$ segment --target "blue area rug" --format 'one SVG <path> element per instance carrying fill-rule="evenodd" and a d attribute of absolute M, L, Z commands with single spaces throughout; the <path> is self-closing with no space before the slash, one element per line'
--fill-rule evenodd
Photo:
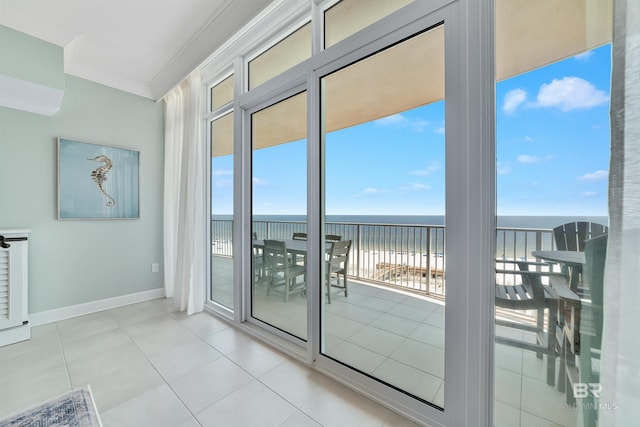
<path fill-rule="evenodd" d="M 86 387 L 72 391 L 28 410 L 0 421 L 0 427 L 100 427 L 101 423 L 88 384 Z"/>

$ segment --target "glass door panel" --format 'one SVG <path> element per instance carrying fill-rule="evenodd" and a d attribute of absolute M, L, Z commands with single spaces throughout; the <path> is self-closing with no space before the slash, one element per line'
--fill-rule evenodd
<path fill-rule="evenodd" d="M 211 284 L 210 293 L 213 301 L 230 309 L 234 309 L 233 258 L 233 129 L 233 111 L 212 121 L 210 126 L 211 144 L 211 239 Z"/>
<path fill-rule="evenodd" d="M 251 115 L 252 161 L 252 274 L 251 313 L 252 317 L 301 339 L 307 339 L 307 292 L 306 257 L 307 251 L 306 230 L 306 217 L 307 197 L 306 186 L 307 166 L 306 119 L 307 101 L 306 92 L 302 92 L 257 112 Z"/>
<path fill-rule="evenodd" d="M 421 400 L 444 407 L 444 321 L 446 288 L 445 213 L 444 60 L 444 25 L 440 25 L 321 78 L 323 135 L 322 136 L 324 192 L 323 203 L 326 247 L 321 302 L 321 353 Z M 339 252 L 345 245 L 349 250 Z"/>
<path fill-rule="evenodd" d="M 554 2 L 523 1 L 519 2 L 496 2 L 496 180 L 497 207 L 495 347 L 495 425 L 515 426 L 536 425 L 595 426 L 598 418 L 600 382 L 598 377 L 602 331 L 604 266 L 608 225 L 608 172 L 610 157 L 609 95 L 611 68 L 611 2 L 575 1 L 571 6 Z"/>

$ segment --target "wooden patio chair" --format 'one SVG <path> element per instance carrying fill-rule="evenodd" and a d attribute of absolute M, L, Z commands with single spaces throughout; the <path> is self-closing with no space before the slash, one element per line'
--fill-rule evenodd
<path fill-rule="evenodd" d="M 347 272 L 351 240 L 333 242 L 331 248 L 328 259 L 326 262 L 326 285 L 327 289 L 328 303 L 331 303 L 331 288 L 336 287 L 344 289 L 345 298 L 348 296 L 348 292 L 347 288 L 348 284 L 347 279 Z M 335 276 L 335 284 L 332 283 L 333 276 Z M 342 276 L 342 285 L 340 285 L 340 276 Z"/>
<path fill-rule="evenodd" d="M 553 235 L 557 250 L 566 251 L 575 251 L 584 252 L 585 242 L 589 239 L 608 233 L 608 227 L 601 224 L 590 222 L 571 222 L 553 228 Z M 582 281 L 582 269 L 579 267 L 574 267 L 571 276 L 573 280 L 570 284 L 571 290 L 580 296 L 584 296 L 584 290 L 580 289 L 579 285 Z M 568 276 L 568 266 L 562 266 L 562 272 Z"/>
<path fill-rule="evenodd" d="M 496 342 L 535 352 L 538 358 L 542 358 L 543 354 L 547 354 L 547 382 L 550 386 L 555 384 L 555 362 L 558 346 L 556 335 L 557 325 L 557 313 L 560 300 L 550 287 L 542 283 L 542 277 L 549 272 L 530 270 L 530 266 L 547 266 L 549 264 L 523 261 L 513 261 L 500 259 L 499 263 L 515 264 L 519 269 L 507 270 L 496 269 L 496 274 L 513 275 L 515 284 L 495 284 L 495 307 L 515 311 L 535 311 L 535 325 L 522 321 L 509 320 L 496 318 L 496 325 L 514 328 L 535 333 L 536 337 L 536 343 L 507 337 L 496 336 Z M 545 332 L 545 311 L 548 312 L 547 328 Z M 521 277 L 521 283 L 516 283 L 515 277 Z M 525 313 L 514 314 L 514 318 Z"/>
<path fill-rule="evenodd" d="M 254 281 L 257 282 L 264 277 L 264 262 L 263 249 L 252 245 L 252 261 L 254 276 Z M 253 231 L 252 236 L 252 240 L 258 240 L 257 233 Z"/>
<path fill-rule="evenodd" d="M 608 227 L 597 223 L 589 222 L 571 222 L 555 227 L 553 230 L 553 234 L 557 250 L 570 251 L 579 251 L 583 252 L 586 240 L 608 233 Z"/>
<path fill-rule="evenodd" d="M 603 312 L 604 301 L 603 296 L 604 278 L 607 244 L 607 234 L 584 241 L 585 262 L 583 273 L 583 278 L 589 290 L 589 299 L 583 300 L 581 304 L 568 307 L 571 311 L 565 315 L 566 321 L 563 330 L 563 335 L 558 389 L 566 393 L 566 399 L 569 404 L 575 403 L 575 397 L 573 393 L 573 385 L 577 383 L 590 384 L 599 384 L 599 369 L 594 368 L 594 362 L 599 363 L 602 342 Z M 591 390 L 587 390 L 586 395 L 578 407 L 583 409 L 584 426 L 596 427 L 597 414 L 596 405 Z"/>
<path fill-rule="evenodd" d="M 293 254 L 291 257 L 293 263 L 296 264 L 301 263 L 301 265 L 306 265 L 306 255 L 304 254 Z M 307 239 L 307 233 L 301 232 L 294 232 L 291 239 L 295 240 L 306 241 Z"/>
<path fill-rule="evenodd" d="M 306 266 L 298 265 L 290 262 L 287 251 L 285 242 L 274 240 L 264 240 L 264 260 L 266 273 L 268 280 L 267 291 L 267 295 L 270 295 L 272 289 L 278 287 L 283 286 L 284 301 L 288 303 L 289 294 L 298 289 L 304 292 L 306 288 Z M 298 282 L 298 276 L 303 276 L 303 282 Z"/>

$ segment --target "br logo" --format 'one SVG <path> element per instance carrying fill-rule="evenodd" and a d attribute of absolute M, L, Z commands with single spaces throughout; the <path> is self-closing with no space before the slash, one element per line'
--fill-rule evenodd
<path fill-rule="evenodd" d="M 591 393 L 595 398 L 599 398 L 602 391 L 602 385 L 599 383 L 574 383 L 573 386 L 573 398 L 587 398 Z"/>

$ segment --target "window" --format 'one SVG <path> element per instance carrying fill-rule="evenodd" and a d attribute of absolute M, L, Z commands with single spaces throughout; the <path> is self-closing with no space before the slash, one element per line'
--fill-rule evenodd
<path fill-rule="evenodd" d="M 288 69 L 311 57 L 312 48 L 311 39 L 311 22 L 300 28 L 266 51 L 250 61 L 248 65 L 249 83 L 249 90 L 256 87 Z"/>
<path fill-rule="evenodd" d="M 611 2 L 574 2 L 571 6 L 554 2 L 503 2 L 496 3 L 496 135 L 497 191 L 495 395 L 495 425 L 558 424 L 568 426 L 592 426 L 598 418 L 600 346 L 602 331 L 604 266 L 608 225 L 608 178 L 611 129 L 609 123 L 611 72 Z"/>
<path fill-rule="evenodd" d="M 234 309 L 234 280 L 232 264 L 233 260 L 233 224 L 234 220 L 233 199 L 233 177 L 234 173 L 233 158 L 233 113 L 231 112 L 210 122 L 211 154 L 211 267 L 211 299 L 216 302 L 230 309 Z"/>
<path fill-rule="evenodd" d="M 233 101 L 234 87 L 234 74 L 225 79 L 221 82 L 211 88 L 210 93 L 210 111 L 214 111 L 219 108 L 232 101 Z"/>
<path fill-rule="evenodd" d="M 324 16 L 324 47 L 327 48 L 388 15 L 413 1 L 414 0 L 342 0 L 325 11 Z"/>
<path fill-rule="evenodd" d="M 590 425 L 603 412 L 581 410 L 599 407 L 590 383 L 565 381 L 578 365 L 585 372 L 581 355 L 594 355 L 590 369 L 597 369 L 598 357 L 588 338 L 577 341 L 570 334 L 581 334 L 574 305 L 543 295 L 542 309 L 497 303 L 506 285 L 531 287 L 528 281 L 552 271 L 577 296 L 581 306 L 598 300 L 598 290 L 584 285 L 595 270 L 551 263 L 547 252 L 561 248 L 551 229 L 557 225 L 582 222 L 607 226 L 609 219 L 606 196 L 610 148 L 608 118 L 611 56 L 612 1 L 523 1 L 495 0 L 486 2 L 325 0 L 304 2 L 283 0 L 240 33 L 205 66 L 213 85 L 225 71 L 215 65 L 233 59 L 235 76 L 246 80 L 242 93 L 234 93 L 233 114 L 228 96 L 211 104 L 212 171 L 212 223 L 233 214 L 233 242 L 240 257 L 226 259 L 236 274 L 220 282 L 212 309 L 219 310 L 231 288 L 244 302 L 234 310 L 236 325 L 256 333 L 274 345 L 423 424 L 462 425 L 469 420 L 498 425 Z M 289 244 L 277 265 L 268 260 L 267 239 Z M 223 178 L 234 168 L 234 210 L 224 209 L 223 197 L 229 197 Z M 331 253 L 349 242 L 346 265 L 333 266 Z M 551 347 L 537 344 L 537 331 L 541 338 L 554 334 L 562 339 Z M 225 240 L 227 236 L 212 225 L 212 240 Z M 263 43 L 264 35 L 280 34 L 267 47 Z M 552 284 L 548 273 L 540 282 L 548 292 Z M 242 132 L 233 133 L 232 123 L 242 124 Z M 294 272 L 283 278 L 284 263 Z M 490 363 L 494 367 L 492 379 L 486 371 Z"/>
<path fill-rule="evenodd" d="M 421 400 L 444 407 L 445 270 L 444 249 L 445 220 L 444 65 L 444 26 L 440 25 L 322 78 L 324 210 L 325 236 L 329 256 L 324 270 L 320 306 L 322 319 L 321 352 L 326 355 Z M 327 235 L 348 243 L 347 255 L 342 262 L 332 253 L 336 244 Z"/>
<path fill-rule="evenodd" d="M 234 98 L 234 75 L 232 74 L 210 87 L 210 108 L 209 133 L 209 141 L 211 158 L 210 169 L 210 201 L 210 235 L 211 243 L 210 296 L 211 300 L 230 310 L 234 310 L 234 276 L 233 272 L 234 250 L 233 228 L 234 220 L 234 118 L 231 102 Z"/>
<path fill-rule="evenodd" d="M 306 120 L 307 92 L 303 92 L 278 102 L 251 115 L 252 171 L 252 293 L 251 316 L 278 329 L 303 340 L 307 338 L 307 239 L 293 241 L 295 233 L 307 233 L 306 211 L 307 195 L 306 181 L 307 171 Z M 281 247 L 273 247 L 272 243 Z"/>

